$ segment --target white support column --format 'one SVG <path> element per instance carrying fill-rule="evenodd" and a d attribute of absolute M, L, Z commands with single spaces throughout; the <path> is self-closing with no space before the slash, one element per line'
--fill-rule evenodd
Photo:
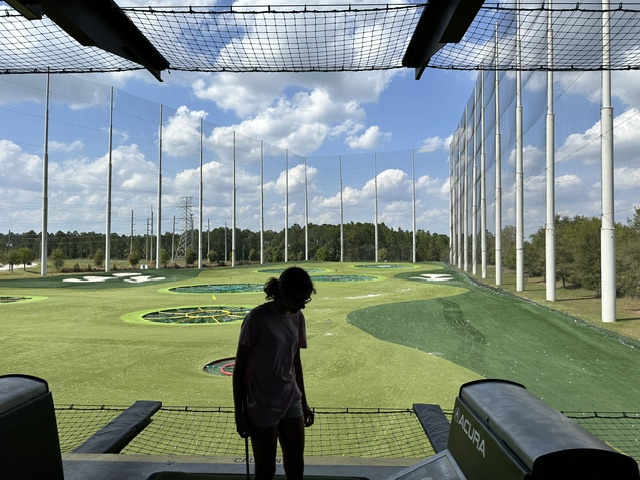
<path fill-rule="evenodd" d="M 472 228 L 471 237 L 472 244 L 471 255 L 472 273 L 477 275 L 477 233 L 478 205 L 477 158 L 478 136 L 477 128 L 478 100 L 478 92 L 477 78 L 474 87 L 474 99 L 472 137 L 473 138 L 472 147 L 472 176 L 471 180 L 472 200 Z"/>
<path fill-rule="evenodd" d="M 260 265 L 264 264 L 264 141 L 261 141 L 260 144 Z"/>
<path fill-rule="evenodd" d="M 495 133 L 495 286 L 502 286 L 502 189 L 501 185 L 502 181 L 501 164 L 501 118 L 500 95 L 500 72 L 495 69 L 495 114 L 496 118 Z M 499 52 L 498 47 L 498 27 L 496 24 L 495 53 L 495 63 L 498 65 Z"/>
<path fill-rule="evenodd" d="M 545 238 L 545 275 L 546 301 L 556 302 L 556 252 L 555 229 L 555 141 L 554 108 L 553 98 L 554 94 L 553 83 L 554 79 L 553 72 L 553 42 L 552 19 L 552 1 L 550 0 L 547 20 L 548 40 L 547 55 L 548 61 L 547 84 L 546 144 L 546 215 Z"/>
<path fill-rule="evenodd" d="M 377 172 L 377 156 L 374 152 L 374 251 L 374 260 L 377 264 L 378 260 L 378 251 L 379 247 L 378 240 L 378 205 Z"/>
<path fill-rule="evenodd" d="M 516 291 L 520 292 L 524 291 L 524 219 L 523 212 L 524 208 L 523 155 L 523 136 L 522 73 L 520 69 L 521 63 L 520 15 L 520 1 L 517 2 L 516 48 L 517 52 L 516 89 L 516 112 L 515 125 L 516 127 L 515 174 L 516 238 Z"/>
<path fill-rule="evenodd" d="M 108 150 L 107 187 L 106 214 L 105 247 L 105 256 L 104 271 L 109 272 L 111 268 L 110 266 L 111 248 L 110 236 L 111 234 L 111 222 L 112 206 L 111 202 L 112 190 L 112 161 L 113 139 L 113 111 L 114 87 L 111 87 L 110 92 L 110 108 L 109 127 Z"/>
<path fill-rule="evenodd" d="M 457 227 L 458 237 L 457 260 L 457 265 L 459 269 L 463 268 L 463 206 L 463 201 L 464 197 L 463 192 L 463 152 L 465 151 L 464 144 L 466 135 L 466 131 L 462 122 L 459 128 L 460 133 L 459 138 L 459 146 L 462 141 L 462 145 L 458 147 L 457 166 L 457 220 L 458 218 Z"/>
<path fill-rule="evenodd" d="M 288 199 L 289 191 L 289 168 L 288 149 L 286 149 L 285 154 L 285 188 L 284 211 L 285 218 L 284 233 L 284 259 L 285 263 L 288 262 L 288 247 L 289 249 L 288 240 L 289 216 L 289 197 Z"/>
<path fill-rule="evenodd" d="M 339 156 L 339 185 L 340 193 L 339 191 L 340 199 L 340 262 L 344 262 L 344 216 L 343 193 L 343 189 L 342 166 L 342 156 Z"/>
<path fill-rule="evenodd" d="M 454 147 L 457 135 L 457 130 L 453 135 L 452 140 L 449 146 L 449 263 L 453 266 L 455 257 L 456 234 L 455 229 L 455 212 L 454 189 Z"/>
<path fill-rule="evenodd" d="M 41 244 L 41 276 L 47 276 L 48 250 L 47 244 L 48 230 L 48 172 L 49 118 L 50 84 L 50 74 L 47 72 L 46 83 L 45 114 L 44 137 L 43 166 L 43 178 L 42 201 L 42 221 Z"/>
<path fill-rule="evenodd" d="M 601 299 L 602 321 L 608 323 L 616 321 L 616 246 L 614 212 L 614 140 L 613 109 L 611 102 L 611 73 L 608 69 L 610 65 L 610 25 L 609 0 L 602 0 L 603 53 L 603 64 L 601 92 L 602 96 L 601 119 L 601 161 L 602 175 L 601 180 L 602 188 L 601 243 Z"/>
<path fill-rule="evenodd" d="M 305 260 L 309 261 L 309 246 L 308 225 L 309 221 L 308 200 L 308 188 L 307 165 L 307 158 L 305 155 L 304 160 L 304 177 L 305 199 L 305 217 L 304 215 L 305 221 Z"/>
<path fill-rule="evenodd" d="M 465 126 L 464 145 L 465 149 L 463 157 L 463 221 L 463 267 L 465 272 L 467 272 L 469 268 L 468 262 L 469 258 L 469 243 L 468 238 L 469 216 L 469 176 L 468 172 L 469 168 L 469 141 L 468 108 L 468 103 L 465 109 Z"/>
<path fill-rule="evenodd" d="M 487 278 L 487 242 L 486 233 L 487 229 L 486 224 L 486 155 L 485 132 L 485 108 L 484 101 L 485 93 L 484 89 L 485 71 L 482 69 L 481 74 L 480 130 L 481 149 L 480 154 L 480 236 L 481 246 L 481 278 Z"/>
<path fill-rule="evenodd" d="M 452 152 L 451 163 L 451 172 L 450 177 L 452 180 L 450 185 L 452 200 L 451 199 L 452 207 L 452 258 L 451 262 L 453 266 L 457 266 L 460 257 L 459 252 L 459 195 L 458 191 L 459 187 L 458 169 L 459 161 L 459 146 L 460 130 L 458 126 L 453 138 L 451 152 Z"/>
<path fill-rule="evenodd" d="M 162 151 L 163 147 L 162 143 L 163 139 L 163 107 L 161 103 L 160 108 L 159 137 L 158 160 L 158 174 L 157 197 L 157 231 L 156 254 L 156 269 L 159 269 L 161 265 L 161 242 L 162 232 L 161 228 L 162 222 Z"/>
<path fill-rule="evenodd" d="M 415 173 L 415 157 L 413 148 L 411 152 L 412 164 L 411 162 L 412 168 L 412 263 L 416 263 L 416 257 L 417 241 L 416 236 L 417 232 L 416 215 L 416 196 Z"/>
<path fill-rule="evenodd" d="M 237 198 L 236 171 L 236 133 L 234 129 L 233 134 L 233 142 L 232 146 L 233 150 L 232 185 L 232 211 L 231 254 L 231 266 L 236 267 L 236 234 Z M 226 222 L 225 225 L 225 250 L 227 245 L 226 236 Z M 225 261 L 226 259 L 226 251 L 225 253 Z"/>
<path fill-rule="evenodd" d="M 203 236 L 203 120 L 201 117 L 200 122 L 200 147 L 199 170 L 199 195 L 198 218 L 198 246 L 197 265 L 200 270 L 202 267 L 202 258 Z"/>

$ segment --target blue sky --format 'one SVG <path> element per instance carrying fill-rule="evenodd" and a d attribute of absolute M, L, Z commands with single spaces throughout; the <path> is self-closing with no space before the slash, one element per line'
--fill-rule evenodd
<path fill-rule="evenodd" d="M 231 180 L 233 176 L 233 131 L 236 135 L 237 227 L 258 231 L 260 216 L 260 140 L 264 154 L 265 227 L 276 231 L 284 227 L 285 169 L 288 165 L 289 224 L 304 223 L 304 166 L 305 158 L 310 222 L 339 224 L 341 196 L 345 222 L 373 222 L 376 213 L 375 192 L 377 188 L 377 220 L 395 228 L 412 229 L 414 182 L 416 187 L 417 229 L 449 233 L 449 140 L 461 120 L 476 83 L 477 72 L 427 70 L 417 82 L 412 70 L 349 73 L 277 74 L 270 73 L 220 74 L 164 72 L 162 84 L 145 71 L 116 74 L 52 75 L 49 141 L 49 231 L 105 231 L 110 86 L 114 87 L 112 231 L 129 234 L 134 216 L 134 233 L 143 234 L 152 212 L 157 222 L 159 108 L 163 104 L 163 215 L 162 231 L 171 231 L 173 216 L 180 218 L 185 197 L 191 197 L 194 208 L 199 204 L 200 146 L 203 150 L 203 228 L 231 224 Z M 0 232 L 41 230 L 45 79 L 44 75 L 0 75 Z M 599 73 L 556 74 L 557 213 L 569 215 L 599 216 Z M 639 202 L 640 171 L 636 136 L 639 126 L 640 81 L 636 72 L 613 73 L 616 126 L 616 221 L 625 222 Z M 544 74 L 526 75 L 525 84 L 525 227 L 528 236 L 544 225 Z M 506 74 L 502 86 L 504 151 L 503 158 L 504 224 L 514 224 L 512 128 L 512 74 Z M 488 209 L 493 205 L 493 171 L 489 165 Z M 493 211 L 488 212 L 489 230 L 493 230 Z M 488 75 L 485 87 L 490 93 L 493 76 Z M 493 142 L 487 126 L 488 145 Z M 492 108 L 489 93 L 486 109 Z M 343 182 L 340 193 L 340 162 Z M 493 154 L 489 146 L 488 165 Z"/>

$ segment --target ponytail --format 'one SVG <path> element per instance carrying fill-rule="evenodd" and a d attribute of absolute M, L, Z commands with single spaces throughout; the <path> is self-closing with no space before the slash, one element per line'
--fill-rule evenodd
<path fill-rule="evenodd" d="M 271 277 L 264 286 L 263 290 L 266 296 L 266 300 L 270 300 L 274 299 L 280 295 L 280 284 L 279 280 L 274 277 Z"/>

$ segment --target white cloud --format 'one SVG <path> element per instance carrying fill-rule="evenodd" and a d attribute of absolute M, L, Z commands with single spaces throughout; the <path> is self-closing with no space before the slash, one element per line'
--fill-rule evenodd
<path fill-rule="evenodd" d="M 298 164 L 288 170 L 288 174 L 284 171 L 281 172 L 276 180 L 271 182 L 267 182 L 264 187 L 267 190 L 271 190 L 283 196 L 287 190 L 287 186 L 290 195 L 303 193 L 305 184 L 305 168 L 303 164 Z M 307 182 L 312 184 L 318 172 L 316 168 L 307 166 L 306 171 Z"/>
<path fill-rule="evenodd" d="M 584 132 L 578 132 L 568 135 L 564 143 L 557 150 L 555 159 L 559 162 L 563 162 L 568 160 L 586 165 L 599 165 L 601 156 L 601 125 L 599 121 Z M 640 108 L 629 108 L 614 118 L 614 138 L 615 144 L 614 149 L 615 163 L 636 164 L 640 157 L 640 153 L 637 147 L 637 133 L 640 128 Z"/>
<path fill-rule="evenodd" d="M 444 138 L 438 136 L 432 137 L 427 138 L 422 140 L 418 149 L 419 152 L 429 153 L 430 152 L 435 152 L 441 150 L 448 152 L 450 144 L 454 135 L 449 136 Z"/>
<path fill-rule="evenodd" d="M 84 147 L 84 142 L 81 140 L 76 140 L 70 143 L 66 143 L 58 141 L 53 140 L 49 142 L 49 146 L 50 150 L 55 150 L 67 153 L 76 152 L 81 151 Z"/>
<path fill-rule="evenodd" d="M 343 137 L 346 144 L 355 149 L 373 149 L 390 138 L 390 133 L 381 131 L 378 126 L 365 126 L 366 117 L 365 104 L 377 102 L 395 75 L 393 72 L 344 72 L 329 75 L 316 73 L 295 74 L 291 73 L 241 75 L 226 73 L 202 76 L 193 82 L 194 94 L 199 98 L 212 101 L 221 109 L 232 112 L 243 120 L 232 128 L 244 134 L 259 138 L 301 154 L 306 154 L 319 148 L 327 138 Z"/>
<path fill-rule="evenodd" d="M 391 138 L 391 133 L 387 132 L 382 132 L 378 126 L 370 126 L 365 132 L 360 135 L 349 135 L 346 139 L 346 143 L 351 149 L 358 150 L 373 150 L 379 147 L 385 141 Z"/>
<path fill-rule="evenodd" d="M 201 110 L 193 111 L 185 106 L 180 106 L 175 115 L 170 118 L 163 127 L 163 149 L 171 155 L 180 156 L 190 156 L 199 153 L 201 120 L 206 119 L 207 113 Z"/>
<path fill-rule="evenodd" d="M 42 170 L 42 162 L 41 157 L 24 152 L 20 146 L 12 141 L 7 139 L 2 139 L 0 142 L 0 176 L 3 180 L 3 184 L 21 184 L 26 181 L 29 182 L 40 177 Z"/>
<path fill-rule="evenodd" d="M 637 193 L 640 188 L 640 167 L 623 167 L 621 168 L 616 168 L 614 173 L 615 177 L 615 185 L 616 189 L 625 190 L 631 190 Z"/>
<path fill-rule="evenodd" d="M 193 81 L 192 87 L 194 94 L 198 98 L 214 102 L 221 110 L 231 110 L 239 117 L 254 115 L 271 105 L 278 97 L 282 95 L 283 89 L 286 85 L 273 81 L 274 74 L 256 73 L 249 75 L 241 75 L 230 73 L 221 73 L 216 75 L 202 76 Z"/>

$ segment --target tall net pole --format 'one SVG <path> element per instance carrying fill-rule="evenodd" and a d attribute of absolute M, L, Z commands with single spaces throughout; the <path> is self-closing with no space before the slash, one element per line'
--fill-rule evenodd
<path fill-rule="evenodd" d="M 105 251 L 105 257 L 104 272 L 110 272 L 111 242 L 111 233 L 112 195 L 112 161 L 113 139 L 113 110 L 114 90 L 113 85 L 110 90 L 110 108 L 108 150 L 107 188 L 106 213 Z"/>
<path fill-rule="evenodd" d="M 477 224 L 478 216 L 478 183 L 477 154 L 478 139 L 477 124 L 478 102 L 478 90 L 477 79 L 474 88 L 473 98 L 474 100 L 473 117 L 472 134 L 473 139 L 472 146 L 472 176 L 471 180 L 472 190 L 472 231 L 471 233 L 472 241 L 471 256 L 472 254 L 471 263 L 472 273 L 477 275 L 477 234 L 478 228 Z"/>
<path fill-rule="evenodd" d="M 613 109 L 611 102 L 611 73 L 609 69 L 611 61 L 611 50 L 609 0 L 602 0 L 602 27 L 602 52 L 603 64 L 601 93 L 602 97 L 601 122 L 602 209 L 601 224 L 601 294 L 602 322 L 616 322 L 616 268 L 615 261 L 616 255 L 614 209 L 614 164 Z"/>
<path fill-rule="evenodd" d="M 157 233 L 156 256 L 156 268 L 160 268 L 161 264 L 161 242 L 162 232 L 161 228 L 162 220 L 162 152 L 163 144 L 162 146 L 163 124 L 162 118 L 163 116 L 163 104 L 160 105 L 159 132 L 158 159 L 157 200 Z"/>
<path fill-rule="evenodd" d="M 522 94 L 521 50 L 520 29 L 520 1 L 518 1 L 518 9 L 516 17 L 516 54 L 518 67 L 516 71 L 516 107 L 515 126 L 516 128 L 515 175 L 516 232 L 516 291 L 520 292 L 524 291 L 524 214 L 523 210 L 524 206 L 524 161 L 523 156 L 524 152 L 523 141 L 523 117 Z"/>
<path fill-rule="evenodd" d="M 198 257 L 197 255 L 198 268 L 201 269 L 202 267 L 203 234 L 203 120 L 201 117 L 200 122 L 200 164 L 199 173 L 200 177 L 199 182 L 199 197 L 198 220 L 199 231 L 198 232 Z"/>
<path fill-rule="evenodd" d="M 480 135 L 481 141 L 480 164 L 480 228 L 481 236 L 480 240 L 481 256 L 481 274 L 482 278 L 487 278 L 487 245 L 486 206 L 486 159 L 485 136 L 485 104 L 484 100 L 485 96 L 485 71 L 481 70 L 481 91 L 480 96 L 481 100 L 480 111 Z"/>
<path fill-rule="evenodd" d="M 500 100 L 500 74 L 498 70 L 495 70 L 495 166 L 495 286 L 502 286 L 502 185 L 502 179 L 501 140 L 501 124 L 500 115 L 501 111 Z M 499 43 L 498 38 L 498 27 L 496 24 L 495 33 L 495 56 L 497 65 L 499 53 L 498 47 Z"/>
<path fill-rule="evenodd" d="M 377 170 L 377 156 L 374 152 L 374 251 L 374 260 L 377 264 L 378 260 L 378 204 L 378 193 Z"/>
<path fill-rule="evenodd" d="M 43 167 L 42 221 L 41 244 L 41 276 L 47 276 L 47 243 L 48 221 L 48 159 L 49 115 L 50 85 L 50 76 L 47 72 L 46 83 L 45 116 L 44 140 Z"/>
<path fill-rule="evenodd" d="M 555 126 L 553 76 L 553 40 L 552 17 L 552 2 L 550 1 L 547 21 L 548 35 L 548 41 L 547 52 L 549 68 L 547 75 L 547 103 L 546 126 L 546 207 L 545 250 L 546 301 L 556 301 L 556 252 L 555 229 Z"/>

